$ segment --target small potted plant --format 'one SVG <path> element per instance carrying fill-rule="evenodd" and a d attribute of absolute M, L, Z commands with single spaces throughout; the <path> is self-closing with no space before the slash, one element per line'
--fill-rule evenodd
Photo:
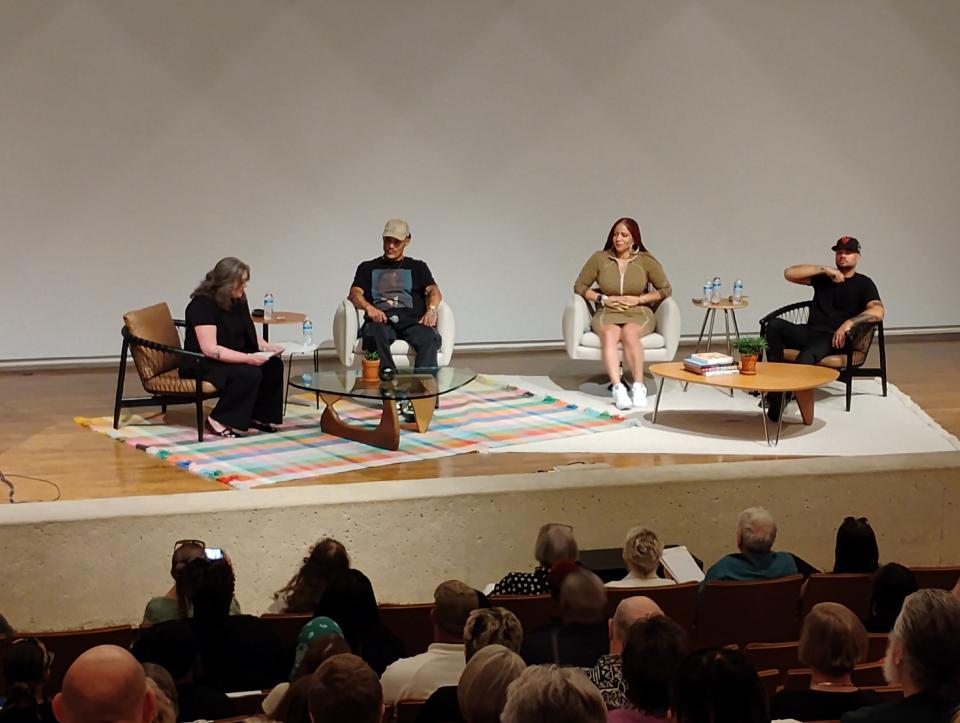
<path fill-rule="evenodd" d="M 380 358 L 378 352 L 374 350 L 365 352 L 362 362 L 362 380 L 366 382 L 379 382 Z"/>
<path fill-rule="evenodd" d="M 733 346 L 740 353 L 740 373 L 747 375 L 752 375 L 756 374 L 756 366 L 759 355 L 767 348 L 767 341 L 762 337 L 757 336 L 755 337 L 740 337 L 733 342 Z"/>

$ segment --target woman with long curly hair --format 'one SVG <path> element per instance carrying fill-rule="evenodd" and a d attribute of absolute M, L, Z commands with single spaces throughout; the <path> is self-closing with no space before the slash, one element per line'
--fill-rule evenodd
<path fill-rule="evenodd" d="M 265 433 L 278 431 L 274 425 L 282 422 L 283 392 L 283 364 L 278 355 L 284 350 L 282 346 L 265 342 L 257 333 L 250 315 L 245 290 L 250 278 L 250 267 L 235 257 L 227 257 L 220 260 L 193 292 L 185 313 L 187 328 L 184 346 L 189 351 L 202 354 L 205 358 L 199 366 L 185 361 L 180 370 L 180 377 L 198 378 L 211 382 L 220 392 L 219 402 L 206 420 L 207 428 L 215 435 L 232 438 L 251 427 Z"/>

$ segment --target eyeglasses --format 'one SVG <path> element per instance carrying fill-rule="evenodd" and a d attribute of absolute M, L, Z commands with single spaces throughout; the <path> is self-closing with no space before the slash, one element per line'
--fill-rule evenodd
<path fill-rule="evenodd" d="M 174 552 L 178 551 L 181 547 L 189 546 L 203 548 L 207 547 L 204 541 L 196 539 L 183 539 L 175 542 L 174 548 Z"/>

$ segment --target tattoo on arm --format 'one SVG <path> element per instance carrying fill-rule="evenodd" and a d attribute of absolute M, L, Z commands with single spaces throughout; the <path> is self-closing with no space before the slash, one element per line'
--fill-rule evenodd
<path fill-rule="evenodd" d="M 864 312 L 848 320 L 854 325 L 858 324 L 862 322 L 874 320 L 873 316 Z"/>

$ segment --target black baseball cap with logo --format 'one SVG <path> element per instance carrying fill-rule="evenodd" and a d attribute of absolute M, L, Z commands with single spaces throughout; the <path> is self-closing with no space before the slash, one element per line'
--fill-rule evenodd
<path fill-rule="evenodd" d="M 861 246 L 859 240 L 853 237 L 845 236 L 839 239 L 834 246 L 831 247 L 833 251 L 837 252 L 842 251 L 849 253 L 861 253 Z"/>

